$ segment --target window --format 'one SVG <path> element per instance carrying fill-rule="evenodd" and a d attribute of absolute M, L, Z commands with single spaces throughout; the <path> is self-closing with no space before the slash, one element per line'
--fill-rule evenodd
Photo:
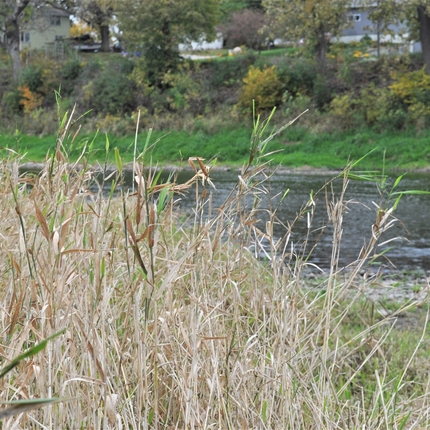
<path fill-rule="evenodd" d="M 61 16 L 57 15 L 51 15 L 50 18 L 50 25 L 55 26 L 60 26 L 61 24 Z"/>
<path fill-rule="evenodd" d="M 21 42 L 30 42 L 30 33 L 26 32 L 21 32 L 20 37 Z"/>
<path fill-rule="evenodd" d="M 351 22 L 360 22 L 361 20 L 361 14 L 351 14 L 349 15 L 348 16 L 348 21 Z"/>

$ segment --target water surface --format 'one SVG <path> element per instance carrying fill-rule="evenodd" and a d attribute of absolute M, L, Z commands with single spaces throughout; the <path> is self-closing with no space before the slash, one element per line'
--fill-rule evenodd
<path fill-rule="evenodd" d="M 430 270 L 430 195 L 404 195 L 401 200 L 394 214 L 399 220 L 381 237 L 380 243 L 393 238 L 399 238 L 377 248 L 379 252 L 386 251 L 385 257 L 378 260 L 386 268 Z M 348 208 L 343 217 L 343 227 L 341 247 L 341 264 L 346 265 L 356 260 L 364 243 L 368 241 L 372 233 L 372 226 L 375 222 L 377 214 L 377 205 L 385 204 L 383 196 L 375 183 L 363 181 L 349 180 L 345 198 Z M 311 191 L 316 192 L 334 177 L 326 174 L 286 173 L 275 174 L 265 186 L 270 191 L 270 195 L 262 195 L 262 207 L 267 208 L 270 204 L 274 207 L 278 205 L 285 190 L 290 190 L 287 196 L 280 205 L 277 214 L 281 222 L 275 228 L 274 234 L 277 238 L 285 236 L 285 228 L 281 224 L 291 223 L 308 200 Z M 322 226 L 328 226 L 319 239 L 310 261 L 324 268 L 328 268 L 332 249 L 333 229 L 328 220 L 325 197 L 323 192 L 315 197 L 316 208 L 312 224 L 311 242 L 316 241 Z M 217 189 L 207 188 L 211 195 L 213 209 L 219 208 L 238 181 L 238 172 L 213 172 L 211 176 Z M 399 190 L 423 190 L 430 191 L 430 174 L 407 174 L 401 182 Z M 295 223 L 291 239 L 297 246 L 297 252 L 307 232 L 307 217 L 303 216 Z M 178 205 L 182 211 L 191 213 L 195 205 L 196 193 L 192 191 L 181 198 Z M 260 220 L 259 225 L 263 230 L 268 217 L 267 212 L 261 210 L 258 217 Z M 340 194 L 342 180 L 336 180 L 333 185 L 335 196 Z M 184 181 L 191 177 L 192 173 L 183 171 L 178 179 Z M 395 177 L 389 179 L 388 183 L 393 184 Z M 252 200 L 247 202 L 248 206 L 252 206 Z"/>

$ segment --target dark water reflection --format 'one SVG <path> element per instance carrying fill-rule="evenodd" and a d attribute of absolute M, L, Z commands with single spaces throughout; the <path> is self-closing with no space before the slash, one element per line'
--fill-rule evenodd
<path fill-rule="evenodd" d="M 383 267 L 392 268 L 391 262 L 397 269 L 430 270 L 430 195 L 403 195 L 394 215 L 400 220 L 392 228 L 383 234 L 380 242 L 385 242 L 392 238 L 400 238 L 378 247 L 378 253 L 387 250 L 385 257 L 379 260 Z M 341 247 L 341 264 L 344 266 L 356 260 L 364 243 L 370 239 L 377 212 L 376 204 L 381 204 L 381 195 L 374 183 L 350 180 L 347 189 L 345 199 L 348 203 L 348 208 L 343 217 L 343 229 Z M 336 175 L 301 173 L 276 173 L 265 185 L 271 192 L 267 195 L 262 195 L 261 208 L 265 208 L 277 206 L 286 190 L 290 190 L 286 198 L 280 205 L 277 213 L 280 223 L 275 226 L 274 233 L 276 239 L 284 236 L 286 231 L 282 224 L 292 223 L 308 199 L 311 191 L 317 192 Z M 316 207 L 312 224 L 311 246 L 318 236 L 317 244 L 312 254 L 310 261 L 323 268 L 328 268 L 331 254 L 333 229 L 328 220 L 324 191 L 315 197 Z M 238 181 L 238 172 L 215 171 L 210 175 L 217 189 L 208 188 L 212 200 L 211 205 L 214 210 L 221 206 Z M 407 173 L 402 180 L 397 190 L 419 190 L 430 191 L 430 174 L 419 174 Z M 302 217 L 293 226 L 291 241 L 297 245 L 296 252 L 300 250 L 300 245 L 308 232 L 306 217 Z M 176 202 L 182 212 L 191 214 L 196 205 L 196 193 L 192 189 Z M 182 184 L 193 176 L 192 172 L 184 171 L 177 176 L 177 181 Z M 260 221 L 258 226 L 263 230 L 268 217 L 267 211 L 261 210 L 258 217 Z M 342 183 L 341 178 L 332 183 L 335 194 L 339 195 Z M 126 187 L 132 187 L 132 175 L 129 171 L 126 175 Z M 320 227 L 328 225 L 323 234 L 319 237 Z M 104 191 L 109 192 L 110 186 L 106 182 Z M 391 177 L 387 183 L 393 184 L 395 177 Z M 246 203 L 251 208 L 252 197 Z M 23 169 L 37 173 L 36 169 Z M 168 174 L 163 175 L 167 181 Z"/>
<path fill-rule="evenodd" d="M 421 269 L 430 270 L 430 230 L 429 226 L 430 210 L 430 195 L 404 195 L 394 215 L 402 222 L 396 222 L 393 227 L 382 236 L 381 242 L 397 237 L 401 238 L 378 247 L 378 253 L 390 247 L 385 258 L 379 260 L 384 266 L 391 267 L 387 258 L 399 269 Z M 344 215 L 341 248 L 341 264 L 345 265 L 356 260 L 365 241 L 369 240 L 376 217 L 377 210 L 373 202 L 377 204 L 381 203 L 381 196 L 376 185 L 368 182 L 351 180 L 348 185 L 346 199 L 349 203 L 348 210 Z M 310 192 L 320 190 L 333 176 L 319 174 L 287 173 L 274 175 L 266 186 L 270 188 L 270 205 L 276 206 L 286 190 L 290 190 L 288 196 L 281 204 L 277 212 L 279 220 L 285 224 L 293 221 L 304 204 L 308 201 Z M 238 180 L 238 172 L 213 172 L 212 177 L 217 189 L 208 189 L 212 196 L 212 205 L 214 209 L 220 207 Z M 324 268 L 328 267 L 331 253 L 333 228 L 329 225 L 319 239 L 316 247 L 310 261 Z M 402 181 L 400 190 L 430 190 L 430 176 L 423 174 L 407 174 Z M 328 219 L 324 192 L 315 197 L 316 207 L 312 225 L 314 229 L 327 225 Z M 300 244 L 307 233 L 307 224 L 306 217 L 302 217 L 294 226 L 292 238 L 293 242 Z M 177 202 L 181 210 L 190 213 L 195 206 L 195 192 L 191 191 Z M 284 236 L 285 228 L 278 223 L 274 232 L 277 238 Z M 261 211 L 259 215 L 260 225 L 263 229 L 268 217 L 267 212 Z M 188 172 L 182 172 L 178 178 L 179 182 L 186 181 L 192 174 Z M 339 193 L 342 180 L 336 180 L 333 185 L 335 192 Z M 269 196 L 263 196 L 262 207 L 269 207 Z M 319 235 L 315 233 L 311 239 L 313 240 Z M 390 178 L 391 185 L 396 178 Z"/>

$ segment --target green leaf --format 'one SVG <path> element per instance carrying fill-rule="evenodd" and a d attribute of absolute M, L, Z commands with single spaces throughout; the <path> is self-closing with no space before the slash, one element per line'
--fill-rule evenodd
<path fill-rule="evenodd" d="M 123 165 L 121 157 L 119 151 L 117 147 L 115 147 L 114 150 L 115 160 L 119 173 L 122 174 Z"/>
<path fill-rule="evenodd" d="M 355 161 L 351 162 L 351 165 L 350 163 L 349 168 L 352 168 L 358 164 L 364 159 L 372 153 L 378 149 L 380 148 L 376 147 L 374 148 L 362 157 L 359 159 Z"/>
<path fill-rule="evenodd" d="M 145 143 L 143 151 L 143 154 L 145 154 L 147 150 L 149 144 L 153 129 L 151 127 L 148 131 L 148 133 Z"/>
<path fill-rule="evenodd" d="M 405 191 L 397 192 L 393 192 L 392 195 L 397 195 L 401 194 L 402 195 L 406 194 L 413 195 L 429 195 L 430 193 L 430 191 L 420 190 L 407 190 Z"/>
<path fill-rule="evenodd" d="M 65 328 L 62 331 L 58 332 L 32 347 L 22 354 L 14 359 L 7 365 L 0 370 L 0 379 L 15 367 L 23 360 L 32 356 L 38 353 L 44 349 L 49 341 L 57 337 L 65 332 Z"/>
<path fill-rule="evenodd" d="M 170 200 L 171 197 L 173 193 L 169 191 L 168 187 L 164 188 L 160 191 L 157 207 L 157 213 L 159 216 L 165 207 L 168 200 Z"/>
<path fill-rule="evenodd" d="M 20 414 L 24 412 L 50 404 L 62 401 L 69 400 L 71 399 L 49 398 L 45 399 L 39 399 L 23 400 L 7 402 L 0 402 L 3 404 L 8 404 L 13 405 L 5 409 L 0 410 L 0 420 L 16 415 Z"/>
<path fill-rule="evenodd" d="M 265 399 L 262 404 L 262 420 L 265 424 L 267 421 L 267 402 Z"/>
<path fill-rule="evenodd" d="M 281 199 L 281 201 L 282 203 L 287 196 L 290 191 L 290 189 L 287 189 L 284 193 Z"/>
<path fill-rule="evenodd" d="M 397 186 L 400 182 L 406 173 L 403 174 L 398 177 L 397 178 L 392 188 L 393 188 L 393 189 L 397 187 Z"/>

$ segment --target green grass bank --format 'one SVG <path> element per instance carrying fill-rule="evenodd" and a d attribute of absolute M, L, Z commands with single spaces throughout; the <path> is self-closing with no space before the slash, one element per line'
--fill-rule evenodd
<path fill-rule="evenodd" d="M 355 160 L 374 150 L 361 164 L 361 168 L 367 169 L 380 168 L 385 156 L 385 169 L 390 170 L 414 170 L 430 168 L 430 149 L 428 144 L 430 137 L 430 129 L 417 133 L 412 130 L 408 131 L 379 133 L 369 130 L 362 130 L 333 133 L 317 133 L 308 131 L 301 127 L 293 125 L 275 138 L 270 144 L 270 151 L 278 151 L 270 156 L 274 164 L 290 167 L 309 166 L 315 168 L 342 169 L 349 160 Z M 162 165 L 177 164 L 193 156 L 203 157 L 207 159 L 216 157 L 219 164 L 234 166 L 242 164 L 248 156 L 251 131 L 250 127 L 241 126 L 233 129 L 225 129 L 211 134 L 200 131 L 189 132 L 183 131 L 153 131 L 149 137 L 153 161 Z M 131 135 L 120 137 L 99 133 L 81 136 L 70 143 L 73 139 L 69 139 L 65 147 L 72 159 L 76 159 L 86 145 L 89 150 L 87 154 L 90 162 L 105 161 L 107 138 L 111 149 L 117 147 L 126 162 L 132 162 L 135 136 Z M 0 145 L 3 151 L 8 148 L 26 155 L 24 160 L 39 162 L 44 160 L 48 151 L 52 151 L 56 144 L 56 136 L 41 137 L 24 135 L 15 136 L 2 134 L 0 138 Z M 148 132 L 144 132 L 139 135 L 137 143 L 142 149 L 148 137 Z"/>

